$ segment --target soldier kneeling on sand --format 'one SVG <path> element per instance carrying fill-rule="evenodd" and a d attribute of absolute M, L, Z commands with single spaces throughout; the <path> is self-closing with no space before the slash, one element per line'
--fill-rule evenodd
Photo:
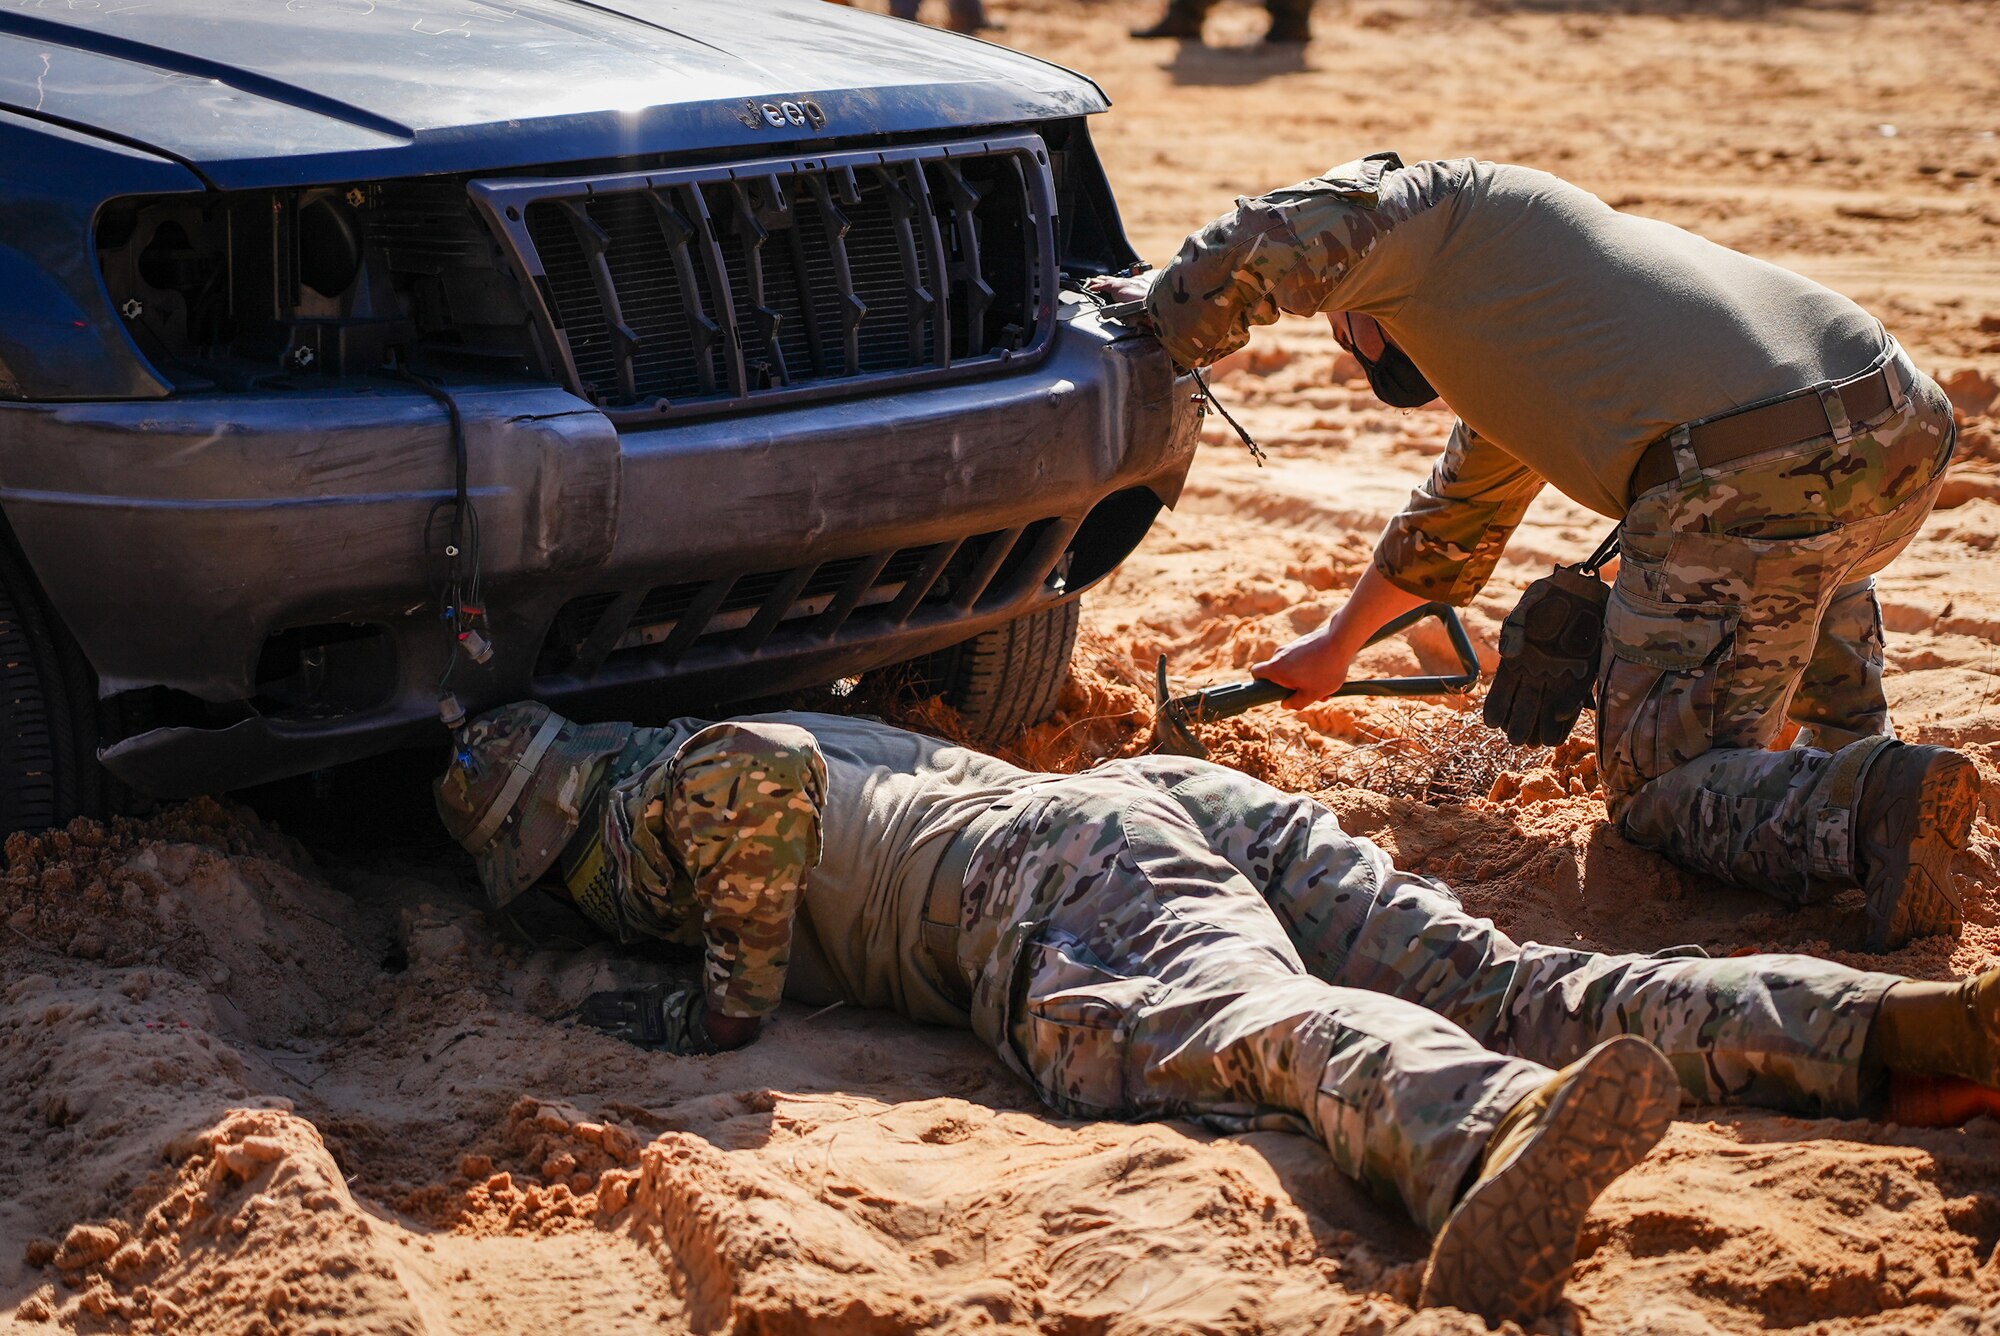
<path fill-rule="evenodd" d="M 972 1028 L 1061 1115 L 1098 1119 L 1190 1118 L 1225 1131 L 1278 1128 L 1316 1137 L 1341 1169 L 1435 1233 L 1421 1301 L 1525 1322 L 1559 1298 L 1590 1202 L 1662 1137 L 1684 1092 L 1699 1103 L 1751 1103 L 1813 1115 L 1853 1115 L 1914 1073 L 2000 1085 L 2000 970 L 1956 984 L 1918 983 L 1805 957 L 1615 956 L 1511 941 L 1436 882 L 1398 871 L 1379 847 L 1345 833 L 1327 808 L 1204 761 L 1147 756 L 1072 775 L 1030 773 L 993 757 L 870 720 L 803 713 L 647 728 L 572 723 L 533 702 L 487 713 L 462 729 L 436 802 L 498 906 L 550 873 L 578 908 L 619 939 L 666 938 L 702 949 L 704 978 L 680 991 L 641 989 L 593 996 L 584 1019 L 640 1043 L 680 1054 L 747 1045 L 782 999 L 888 1008 L 922 1021 Z"/>
<path fill-rule="evenodd" d="M 1410 407 L 1441 397 L 1460 419 L 1433 471 L 1383 533 L 1372 563 L 1332 621 L 1253 668 L 1307 705 L 1340 687 L 1356 652 L 1381 625 L 1429 600 L 1466 604 L 1486 583 L 1511 533 L 1545 484 L 1615 521 L 1623 558 L 1608 595 L 1591 559 L 1536 583 L 1507 621 L 1486 715 L 1518 742 L 1560 742 L 1595 689 L 1599 765 L 1610 814 L 1627 837 L 1694 870 L 1803 904 L 1856 885 L 1866 890 L 1870 950 L 1962 927 L 1950 866 L 1969 834 L 1981 783 L 1971 760 L 1952 749 L 1895 742 L 1882 683 L 1884 644 L 1873 578 L 1912 538 L 1932 508 L 1956 443 L 1949 402 L 1866 310 L 1808 279 L 1654 220 L 1627 215 L 1546 172 L 1470 159 L 1406 164 L 1384 152 L 1252 199 L 1195 234 L 1157 276 L 1092 281 L 1112 301 L 1138 301 L 1166 350 L 1186 366 L 1210 364 L 1282 314 L 1327 314 L 1385 402 Z M 1801 727 L 1790 749 L 1771 749 L 1788 717 Z"/>

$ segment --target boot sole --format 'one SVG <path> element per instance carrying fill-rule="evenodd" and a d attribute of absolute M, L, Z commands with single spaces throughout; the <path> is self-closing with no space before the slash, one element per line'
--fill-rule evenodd
<path fill-rule="evenodd" d="M 1666 1132 L 1678 1107 L 1679 1083 L 1665 1057 L 1641 1039 L 1621 1035 L 1592 1050 L 1571 1082 L 1551 1103 L 1543 1126 L 1508 1166 L 1473 1188 L 1457 1206 L 1436 1239 L 1420 1291 L 1420 1307 L 1449 1306 L 1498 1321 L 1533 1322 L 1557 1303 L 1574 1264 L 1581 1229 L 1592 1204 L 1610 1183 L 1640 1162 Z"/>
<path fill-rule="evenodd" d="M 1982 784 L 1975 764 L 1960 754 L 1934 756 L 1920 779 L 1914 800 L 1901 803 L 1891 814 L 1882 847 L 1898 852 L 1867 878 L 1868 917 L 1867 949 L 1878 952 L 1896 949 L 1915 937 L 1942 934 L 1956 935 L 1962 928 L 1962 907 L 1952 882 L 1951 869 L 1956 854 L 1965 847 L 1979 801 Z"/>

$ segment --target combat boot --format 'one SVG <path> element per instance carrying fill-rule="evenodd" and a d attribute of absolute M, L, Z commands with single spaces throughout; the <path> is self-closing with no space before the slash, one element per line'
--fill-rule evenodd
<path fill-rule="evenodd" d="M 1311 0 L 1269 0 L 1267 7 L 1272 21 L 1262 40 L 1265 45 L 1304 45 L 1310 41 Z"/>
<path fill-rule="evenodd" d="M 1878 952 L 1896 949 L 1915 936 L 1958 933 L 1962 925 L 1962 907 L 1950 873 L 1955 852 L 1965 847 L 1982 786 L 1976 766 L 1967 756 L 1948 748 L 1890 742 L 1873 755 L 1863 776 L 1854 815 L 1856 872 L 1867 897 L 1867 949 Z"/>
<path fill-rule="evenodd" d="M 1664 1135 L 1678 1106 L 1679 1084 L 1667 1059 L 1647 1041 L 1625 1034 L 1599 1045 L 1512 1108 L 1493 1133 L 1476 1177 L 1437 1236 L 1423 1277 L 1420 1306 L 1453 1306 L 1495 1322 L 1512 1320 L 1526 1326 L 1557 1303 L 1574 1262 L 1581 1228 L 1592 1202 L 1611 1182 L 1638 1163 Z"/>
<path fill-rule="evenodd" d="M 1892 1076 L 1887 1103 L 1887 1120 L 1906 1127 L 1945 1128 L 1961 1126 L 1975 1117 L 2000 1117 L 2000 1089 L 1961 1078 L 1914 1076 L 1899 1073 Z"/>
<path fill-rule="evenodd" d="M 1869 1032 L 1864 1053 L 1864 1066 L 1880 1066 L 1900 1075 L 1959 1078 L 1984 1086 L 2000 1086 L 2000 967 L 1968 979 L 1946 982 L 1908 980 L 1894 985 L 1885 993 Z"/>
<path fill-rule="evenodd" d="M 1131 30 L 1131 36 L 1136 39 L 1177 39 L 1200 43 L 1207 5 L 1186 0 L 1172 0 L 1163 17 L 1151 27 Z"/>
<path fill-rule="evenodd" d="M 983 0 L 950 0 L 946 25 L 950 31 L 970 35 L 986 31 L 1004 31 L 1004 25 L 993 22 L 986 13 Z"/>

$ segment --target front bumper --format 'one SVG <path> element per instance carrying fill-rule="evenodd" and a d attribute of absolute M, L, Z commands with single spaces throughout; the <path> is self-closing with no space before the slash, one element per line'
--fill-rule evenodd
<path fill-rule="evenodd" d="M 621 433 L 587 403 L 551 386 L 453 385 L 465 421 L 494 658 L 456 666 L 451 688 L 470 709 L 534 695 L 584 716 L 693 710 L 835 678 L 939 648 L 1076 592 L 1109 571 L 1138 541 L 1158 504 L 1174 502 L 1193 454 L 1199 411 L 1154 342 L 1099 323 L 1087 303 L 1068 304 L 1050 354 L 1032 366 L 967 383 Z M 450 656 L 437 605 L 445 564 L 426 520 L 451 495 L 452 453 L 444 411 L 427 396 L 392 381 L 353 381 L 142 403 L 0 405 L 0 504 L 46 595 L 95 668 L 104 697 L 187 702 L 171 723 L 111 741 L 100 755 L 118 778 L 161 797 L 243 786 L 441 737 L 437 685 Z M 372 635 L 380 689 L 335 683 L 319 697 L 276 705 L 260 694 L 259 665 L 281 631 L 347 625 Z M 924 598 L 908 595 L 936 558 L 938 582 Z"/>

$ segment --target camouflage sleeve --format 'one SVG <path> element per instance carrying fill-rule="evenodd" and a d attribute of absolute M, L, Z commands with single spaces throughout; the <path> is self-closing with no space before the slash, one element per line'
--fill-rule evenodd
<path fill-rule="evenodd" d="M 1418 285 L 1427 255 L 1401 254 L 1408 247 L 1384 246 L 1403 223 L 1435 207 L 1462 185 L 1468 164 L 1425 163 L 1406 169 L 1389 153 L 1334 168 L 1325 175 L 1257 198 L 1239 198 L 1234 209 L 1186 240 L 1176 258 L 1161 271 L 1147 294 L 1148 314 L 1166 350 L 1181 365 L 1204 366 L 1245 345 L 1252 326 L 1274 323 L 1281 314 L 1308 315 L 1333 310 L 1393 307 Z"/>
<path fill-rule="evenodd" d="M 656 818 L 692 878 L 700 910 L 705 962 L 704 983 L 709 1008 L 728 1017 L 760 1017 L 773 1011 L 780 1001 L 790 954 L 794 916 L 809 872 L 819 862 L 827 770 L 816 742 L 808 731 L 780 723 L 722 723 L 705 728 L 687 741 L 674 761 L 675 779 Z"/>
<path fill-rule="evenodd" d="M 1404 510 L 1390 521 L 1374 553 L 1374 565 L 1393 585 L 1426 599 L 1463 606 L 1485 585 L 1506 543 L 1545 481 L 1542 477 L 1496 445 L 1482 438 L 1460 421 L 1430 476 L 1412 495 Z"/>

